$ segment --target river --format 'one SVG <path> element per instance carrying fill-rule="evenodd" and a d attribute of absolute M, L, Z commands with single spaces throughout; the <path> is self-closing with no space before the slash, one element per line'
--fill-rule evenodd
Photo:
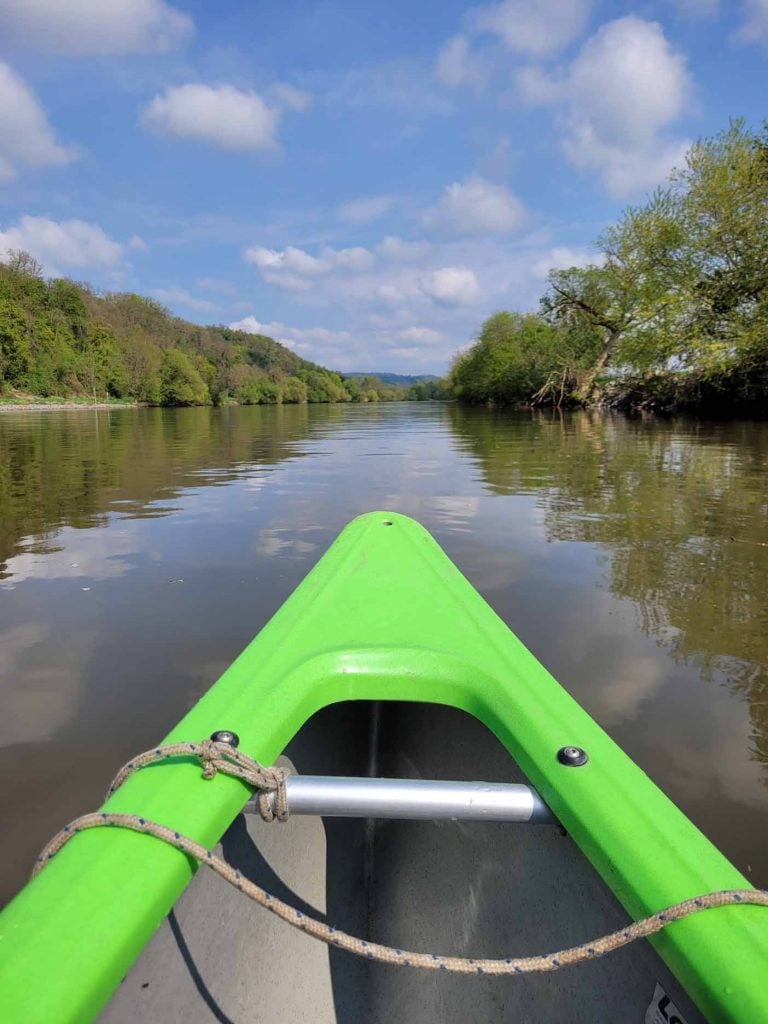
<path fill-rule="evenodd" d="M 768 425 L 490 411 L 435 404 L 382 405 L 0 413 L 0 863 L 0 901 L 21 886 L 40 847 L 66 821 L 97 806 L 115 769 L 134 753 L 154 744 L 211 684 L 285 599 L 351 517 L 378 507 L 418 517 L 512 629 L 610 734 L 756 885 L 768 886 Z"/>

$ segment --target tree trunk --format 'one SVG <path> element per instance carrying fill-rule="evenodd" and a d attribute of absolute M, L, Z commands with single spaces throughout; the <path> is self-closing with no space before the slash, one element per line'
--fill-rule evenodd
<path fill-rule="evenodd" d="M 605 368 L 610 360 L 620 336 L 621 330 L 617 328 L 608 332 L 603 348 L 595 362 L 582 380 L 575 393 L 575 397 L 581 402 L 586 404 L 593 398 L 595 391 L 595 379 Z"/>

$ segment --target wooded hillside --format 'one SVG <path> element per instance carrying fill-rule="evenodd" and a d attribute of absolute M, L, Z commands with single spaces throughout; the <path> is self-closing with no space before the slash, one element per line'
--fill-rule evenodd
<path fill-rule="evenodd" d="M 95 400 L 112 398 L 134 400 L 156 405 L 259 404 L 396 400 L 407 397 L 405 391 L 370 377 L 362 381 L 344 381 L 340 375 L 303 359 L 270 337 L 233 330 L 223 326 L 202 327 L 176 317 L 155 300 L 131 293 L 96 294 L 88 285 L 65 279 L 44 279 L 39 264 L 26 252 L 12 250 L 0 264 L 0 393 L 17 391 L 34 396 L 87 396 Z"/>

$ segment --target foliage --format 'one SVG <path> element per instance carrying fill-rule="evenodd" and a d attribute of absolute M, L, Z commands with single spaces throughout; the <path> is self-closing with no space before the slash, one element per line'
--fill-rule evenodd
<path fill-rule="evenodd" d="M 449 374 L 448 383 L 453 395 L 469 404 L 486 402 L 500 404 L 528 399 L 544 386 L 551 372 L 565 360 L 564 334 L 537 315 L 500 312 L 490 317 L 483 326 L 478 340 L 468 351 L 456 357 Z"/>
<path fill-rule="evenodd" d="M 208 391 L 203 381 L 188 355 L 177 349 L 168 349 L 164 355 L 160 371 L 160 393 L 162 405 L 206 405 Z"/>
<path fill-rule="evenodd" d="M 303 359 L 270 337 L 237 331 L 221 326 L 202 327 L 173 316 L 158 301 L 130 293 L 95 294 L 88 286 L 64 279 L 44 280 L 40 265 L 26 252 L 11 249 L 0 266 L 0 392 L 16 391 L 38 396 L 88 397 L 94 400 L 121 398 L 162 405 L 321 403 L 405 399 L 406 391 L 370 377 L 361 381 L 343 380 L 340 375 Z"/>
<path fill-rule="evenodd" d="M 386 382 L 376 375 L 358 375 L 343 378 L 343 385 L 349 394 L 352 402 L 359 403 L 383 401 L 396 401 L 405 400 L 409 395 L 408 389 L 402 386 Z"/>
<path fill-rule="evenodd" d="M 673 187 L 683 196 L 682 219 L 689 246 L 694 285 L 691 290 L 683 356 L 689 364 L 706 366 L 716 372 L 730 369 L 744 360 L 751 361 L 757 349 L 765 350 L 768 327 L 768 125 L 760 134 L 749 132 L 742 120 L 735 120 L 725 132 L 694 145 L 687 156 L 685 167 L 673 176 Z"/>
<path fill-rule="evenodd" d="M 409 387 L 406 396 L 409 401 L 443 401 L 448 399 L 450 395 L 446 381 L 439 379 L 430 379 L 418 380 Z"/>
<path fill-rule="evenodd" d="M 667 186 L 654 192 L 642 207 L 630 208 L 597 241 L 599 257 L 593 265 L 551 271 L 538 318 L 499 313 L 486 322 L 476 343 L 455 360 L 449 380 L 453 395 L 467 402 L 591 402 L 622 390 L 616 378 L 627 377 L 632 394 L 642 391 L 644 379 L 651 394 L 677 395 L 684 405 L 697 394 L 712 397 L 719 391 L 738 401 L 753 403 L 768 396 L 768 128 L 754 133 L 741 121 L 734 121 L 725 132 L 693 145 L 682 169 L 673 173 Z M 542 319 L 554 334 L 541 330 Z"/>

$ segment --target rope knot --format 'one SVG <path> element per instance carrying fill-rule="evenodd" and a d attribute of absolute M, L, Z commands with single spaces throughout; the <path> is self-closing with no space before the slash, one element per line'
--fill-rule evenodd
<path fill-rule="evenodd" d="M 203 768 L 203 779 L 212 780 L 218 772 L 241 779 L 256 791 L 258 809 L 263 820 L 270 822 L 276 819 L 285 823 L 289 815 L 285 783 L 290 771 L 272 766 L 265 766 L 227 743 L 205 740 L 198 743 L 177 743 L 163 746 L 136 756 L 122 768 L 113 781 L 107 793 L 107 799 L 117 790 L 128 777 L 141 768 L 177 756 L 193 756 L 199 760 Z"/>
<path fill-rule="evenodd" d="M 284 823 L 289 817 L 285 780 L 290 773 L 285 769 L 273 766 L 265 766 L 230 745 L 226 743 L 207 740 L 195 745 L 195 752 L 203 766 L 203 778 L 210 780 L 220 771 L 228 775 L 242 779 L 256 791 L 258 809 L 263 820 L 270 822 L 276 819 Z"/>

